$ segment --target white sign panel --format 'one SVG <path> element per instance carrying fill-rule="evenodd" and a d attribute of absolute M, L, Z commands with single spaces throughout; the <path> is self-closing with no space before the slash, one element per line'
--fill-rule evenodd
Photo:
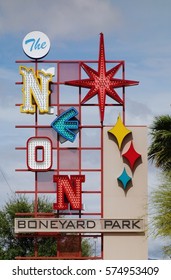
<path fill-rule="evenodd" d="M 15 233 L 34 232 L 76 232 L 74 233 L 83 232 L 94 232 L 92 233 L 99 232 L 144 232 L 144 219 L 74 219 L 46 218 L 15 218 Z"/>
<path fill-rule="evenodd" d="M 50 49 L 50 41 L 46 34 L 42 33 L 44 32 L 37 31 L 33 31 L 33 32 L 28 33 L 23 40 L 22 45 L 25 54 L 31 58 L 38 59 L 43 57 L 46 56 Z"/>

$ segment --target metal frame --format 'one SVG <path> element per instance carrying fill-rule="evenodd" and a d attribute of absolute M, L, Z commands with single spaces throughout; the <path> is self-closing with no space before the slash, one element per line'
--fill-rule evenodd
<path fill-rule="evenodd" d="M 20 60 L 15 62 L 18 64 L 24 64 L 29 65 L 30 63 L 34 64 L 35 72 L 37 72 L 42 63 L 55 65 L 57 70 L 56 81 L 53 77 L 53 83 L 56 87 L 56 97 L 57 102 L 53 104 L 51 102 L 50 105 L 56 108 L 56 113 L 58 116 L 60 112 L 60 108 L 64 106 L 69 108 L 75 106 L 78 108 L 80 125 L 79 130 L 77 137 L 79 137 L 78 146 L 74 149 L 78 150 L 79 156 L 79 165 L 78 169 L 72 170 L 64 169 L 60 169 L 60 150 L 67 150 L 71 148 L 67 147 L 61 147 L 57 139 L 56 147 L 53 147 L 53 152 L 56 152 L 57 158 L 57 169 L 52 169 L 49 171 L 55 171 L 57 175 L 61 172 L 76 172 L 80 175 L 86 172 L 100 173 L 100 190 L 83 190 L 81 194 L 90 194 L 88 195 L 96 194 L 100 195 L 100 199 L 101 203 L 99 212 L 88 212 L 80 210 L 76 213 L 73 213 L 72 215 L 77 215 L 79 219 L 83 216 L 98 216 L 99 218 L 103 218 L 103 130 L 104 126 L 108 126 L 109 125 L 99 121 L 98 125 L 82 125 L 82 107 L 87 106 L 91 107 L 98 106 L 98 104 L 81 104 L 82 94 L 82 90 L 79 86 L 79 91 L 78 104 L 60 104 L 60 86 L 65 84 L 64 82 L 60 82 L 60 68 L 63 63 L 69 64 L 74 63 L 78 64 L 79 74 L 79 79 L 81 79 L 81 64 L 84 63 L 90 64 L 89 63 L 97 64 L 99 62 L 92 60 L 80 61 L 76 60 L 72 61 L 44 60 Z M 82 234 L 79 234 L 80 238 L 80 247 L 79 251 L 77 255 L 67 254 L 65 256 L 60 254 L 59 248 L 57 249 L 56 256 L 50 257 L 43 257 L 38 256 L 38 238 L 45 236 L 45 234 L 35 233 L 33 236 L 35 244 L 34 256 L 27 257 L 23 257 L 19 256 L 15 259 L 86 259 L 103 259 L 103 233 L 95 234 L 90 234 L 86 235 Z M 56 194 L 56 191 L 42 191 L 38 190 L 38 171 L 34 172 L 35 180 L 35 185 L 33 190 L 24 190 L 16 191 L 17 194 L 34 194 L 34 213 L 16 213 L 17 217 L 21 216 L 40 217 L 59 217 L 64 214 L 58 210 L 57 213 L 52 212 L 48 213 L 42 213 L 38 212 L 38 198 L 39 194 Z M 96 255 L 86 258 L 81 256 L 81 240 L 86 237 L 93 238 L 97 238 L 97 237 L 101 239 L 101 251 L 100 255 L 96 256 Z M 100 131 L 100 147 L 82 147 L 82 131 L 86 128 L 90 129 L 98 128 Z M 88 151 L 86 150 L 95 151 L 99 151 L 101 159 L 100 160 L 100 168 L 95 169 L 89 168 L 82 168 L 82 151 Z M 50 125 L 39 125 L 39 114 L 37 109 L 35 116 L 34 125 L 16 125 L 16 128 L 21 129 L 34 128 L 35 135 L 30 135 L 30 137 L 38 137 L 38 128 L 50 128 Z M 125 87 L 122 87 L 122 93 L 123 105 L 119 104 L 105 104 L 105 106 L 122 106 L 122 114 L 124 124 L 125 122 Z M 122 63 L 122 79 L 126 78 L 125 77 L 125 65 L 124 61 L 117 61 L 110 60 L 106 61 L 106 66 L 108 63 L 113 64 Z M 49 237 L 55 236 L 58 242 L 60 242 L 60 233 L 54 234 L 48 234 Z M 15 147 L 17 151 L 26 151 L 26 146 Z M 17 172 L 29 172 L 31 171 L 27 168 L 20 169 L 16 169 Z M 18 234 L 16 237 L 21 238 L 27 237 L 27 235 Z M 66 212 L 65 215 L 69 215 L 71 217 L 71 212 Z M 17 85 L 22 85 L 22 82 L 16 82 Z M 20 106 L 22 104 L 16 104 L 16 106 Z M 76 91 L 73 87 L 72 92 Z"/>

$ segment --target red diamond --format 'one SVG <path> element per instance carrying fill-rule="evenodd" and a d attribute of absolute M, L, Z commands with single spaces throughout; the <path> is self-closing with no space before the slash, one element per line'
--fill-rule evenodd
<path fill-rule="evenodd" d="M 134 166 L 136 162 L 141 156 L 139 153 L 138 154 L 134 148 L 133 143 L 132 141 L 130 145 L 130 146 L 126 153 L 122 154 L 122 156 L 128 160 L 131 170 L 133 171 L 134 167 Z"/>

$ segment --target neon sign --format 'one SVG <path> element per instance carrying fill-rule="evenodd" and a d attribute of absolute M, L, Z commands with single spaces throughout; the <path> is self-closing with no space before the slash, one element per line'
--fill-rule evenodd
<path fill-rule="evenodd" d="M 37 31 L 33 31 L 33 32 L 28 33 L 23 40 L 22 47 L 23 45 L 23 49 L 26 55 L 32 58 L 37 59 L 44 57 L 49 52 L 50 48 L 50 41 L 46 34 L 42 33 L 44 32 Z"/>
<path fill-rule="evenodd" d="M 32 137 L 28 139 L 27 144 L 27 165 L 29 170 L 34 171 L 46 171 L 50 169 L 52 165 L 52 143 L 50 139 L 49 138 L 41 137 Z"/>
<path fill-rule="evenodd" d="M 26 167 L 16 170 L 35 172 L 35 184 L 33 190 L 22 192 L 35 194 L 34 212 L 26 218 L 16 218 L 15 232 L 21 234 L 25 232 L 35 233 L 34 239 L 37 233 L 57 236 L 60 243 L 60 233 L 79 233 L 80 242 L 86 232 L 99 234 L 106 259 L 106 241 L 112 246 L 109 236 L 104 234 L 110 232 L 135 232 L 140 233 L 144 232 L 144 222 L 141 218 L 144 212 L 138 213 L 133 201 L 136 196 L 136 205 L 142 204 L 142 200 L 138 192 L 144 193 L 141 189 L 144 178 L 140 178 L 141 170 L 144 175 L 145 168 L 136 172 L 140 164 L 144 164 L 144 150 L 137 140 L 139 131 L 134 126 L 125 126 L 125 87 L 137 85 L 139 81 L 125 80 L 125 66 L 124 61 L 106 61 L 103 34 L 100 33 L 99 56 L 97 61 L 38 61 L 48 45 L 45 38 L 31 34 L 24 39 L 24 45 L 30 53 L 26 53 L 29 57 L 36 58 L 35 61 L 29 61 L 32 67 L 20 66 L 19 70 L 22 77 L 22 91 L 22 104 L 18 104 L 21 113 L 34 114 L 34 125 L 29 124 L 18 126 L 18 128 L 30 128 L 34 130 L 34 134 L 26 141 L 26 145 L 18 148 L 26 154 Z M 39 195 L 43 193 L 54 196 L 50 213 L 39 213 Z M 119 115 L 115 124 L 106 122 L 106 115 L 107 105 L 109 110 L 116 106 L 122 108 L 122 114 Z M 99 122 L 94 124 L 94 115 L 99 111 Z M 88 120 L 91 105 L 92 119 Z M 59 258 L 60 245 L 55 258 Z M 137 188 L 129 189 L 136 184 Z M 34 258 L 38 258 L 36 250 Z M 92 64 L 96 64 L 97 71 Z M 86 72 L 88 78 L 84 78 Z M 69 255 L 63 255 L 67 259 Z M 109 252 L 117 251 L 113 249 Z M 143 138 L 145 134 L 143 130 Z M 66 219 L 62 219 L 65 215 Z"/>
<path fill-rule="evenodd" d="M 20 107 L 21 112 L 24 113 L 35 113 L 36 107 L 37 104 L 38 107 L 40 112 L 43 113 L 48 113 L 49 109 L 49 94 L 50 96 L 49 84 L 52 80 L 52 76 L 51 74 L 47 74 L 42 71 L 38 71 L 37 77 L 35 74 L 34 70 L 31 68 L 27 68 L 21 65 L 20 70 L 20 74 L 22 75 L 23 79 L 23 86 L 22 90 L 23 94 L 23 103 Z M 36 105 L 33 105 L 33 101 L 32 98 L 36 104 Z"/>
<path fill-rule="evenodd" d="M 104 43 L 103 34 L 100 34 L 100 42 L 98 66 L 98 71 L 96 71 L 84 63 L 80 64 L 89 77 L 89 79 L 66 81 L 64 85 L 87 87 L 89 91 L 81 102 L 82 105 L 97 94 L 100 113 L 100 121 L 103 122 L 105 110 L 106 94 L 112 98 L 123 106 L 123 101 L 116 92 L 114 88 L 137 85 L 139 82 L 129 80 L 114 78 L 113 77 L 119 70 L 122 65 L 122 63 L 117 64 L 116 66 L 107 71 L 106 70 Z M 50 103 L 49 102 L 51 93 L 49 89 L 50 82 L 52 82 L 52 75 L 53 74 L 38 70 L 36 74 L 33 69 L 24 66 L 20 66 L 20 73 L 23 78 L 23 86 L 22 90 L 23 96 L 23 103 L 20 107 L 21 113 L 35 113 L 37 105 L 39 112 L 45 114 L 49 112 Z M 81 187 L 83 182 L 85 182 L 85 175 L 71 175 L 71 178 L 67 175 L 54 175 L 52 181 L 56 183 L 57 193 L 57 203 L 54 202 L 53 209 L 58 210 L 64 210 L 68 208 L 68 201 L 73 209 L 81 210 L 82 206 L 81 193 Z M 29 170 L 34 171 L 47 171 L 51 169 L 53 161 L 52 144 L 51 140 L 46 137 L 30 137 L 27 142 L 27 165 Z M 76 118 L 78 112 L 73 106 L 58 115 L 57 117 L 51 124 L 52 129 L 54 129 L 60 137 L 66 141 L 74 142 L 79 128 L 79 122 Z M 116 138 L 120 150 L 121 150 L 123 141 L 127 136 L 131 134 L 130 130 L 126 128 L 119 116 L 115 125 L 108 132 Z M 47 45 L 44 40 L 42 44 L 39 34 L 33 32 L 27 35 L 23 41 L 23 45 L 30 45 L 29 51 L 31 52 L 44 50 Z M 142 156 L 134 150 L 133 142 L 131 144 L 129 150 L 122 155 L 128 162 L 132 170 L 133 170 L 136 160 Z M 118 179 L 125 190 L 132 178 L 127 173 L 125 167 Z"/>
<path fill-rule="evenodd" d="M 54 130 L 62 136 L 62 137 L 71 142 L 74 142 L 76 137 L 76 132 L 78 129 L 78 124 L 79 126 L 78 119 L 77 121 L 74 117 L 78 114 L 78 112 L 73 106 L 66 111 L 64 112 L 53 121 L 51 125 Z"/>
<path fill-rule="evenodd" d="M 83 175 L 71 175 L 70 178 L 68 176 L 64 175 L 54 175 L 53 179 L 55 183 L 56 181 L 57 187 L 57 203 L 54 203 L 53 205 L 53 209 L 58 210 L 64 210 L 68 208 L 68 203 L 69 201 L 73 210 L 81 210 L 82 208 L 82 193 L 81 195 L 82 187 L 82 182 L 85 182 L 85 176 Z M 65 197 L 67 198 L 67 202 L 65 201 Z"/>

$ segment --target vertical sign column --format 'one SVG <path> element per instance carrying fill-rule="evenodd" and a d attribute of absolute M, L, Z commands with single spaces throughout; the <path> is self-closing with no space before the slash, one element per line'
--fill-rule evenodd
<path fill-rule="evenodd" d="M 127 129 L 130 131 L 123 141 L 118 141 L 117 134 L 113 135 L 111 133 L 111 127 L 105 127 L 104 130 L 104 192 L 103 200 L 104 206 L 104 218 L 121 219 L 129 220 L 130 219 L 144 219 L 144 223 L 146 221 L 147 209 L 147 140 L 147 127 L 128 127 Z M 147 259 L 147 234 L 145 230 L 143 233 L 136 233 L 132 227 L 132 232 L 127 233 L 127 227 L 129 226 L 129 231 L 133 225 L 127 223 L 127 226 L 118 229 L 118 233 L 104 233 L 104 259 Z M 138 153 L 131 148 L 131 143 L 133 143 L 135 148 Z M 128 154 L 127 158 L 122 155 Z M 135 162 L 133 163 L 133 158 Z M 115 224 L 114 226 L 119 226 Z"/>

